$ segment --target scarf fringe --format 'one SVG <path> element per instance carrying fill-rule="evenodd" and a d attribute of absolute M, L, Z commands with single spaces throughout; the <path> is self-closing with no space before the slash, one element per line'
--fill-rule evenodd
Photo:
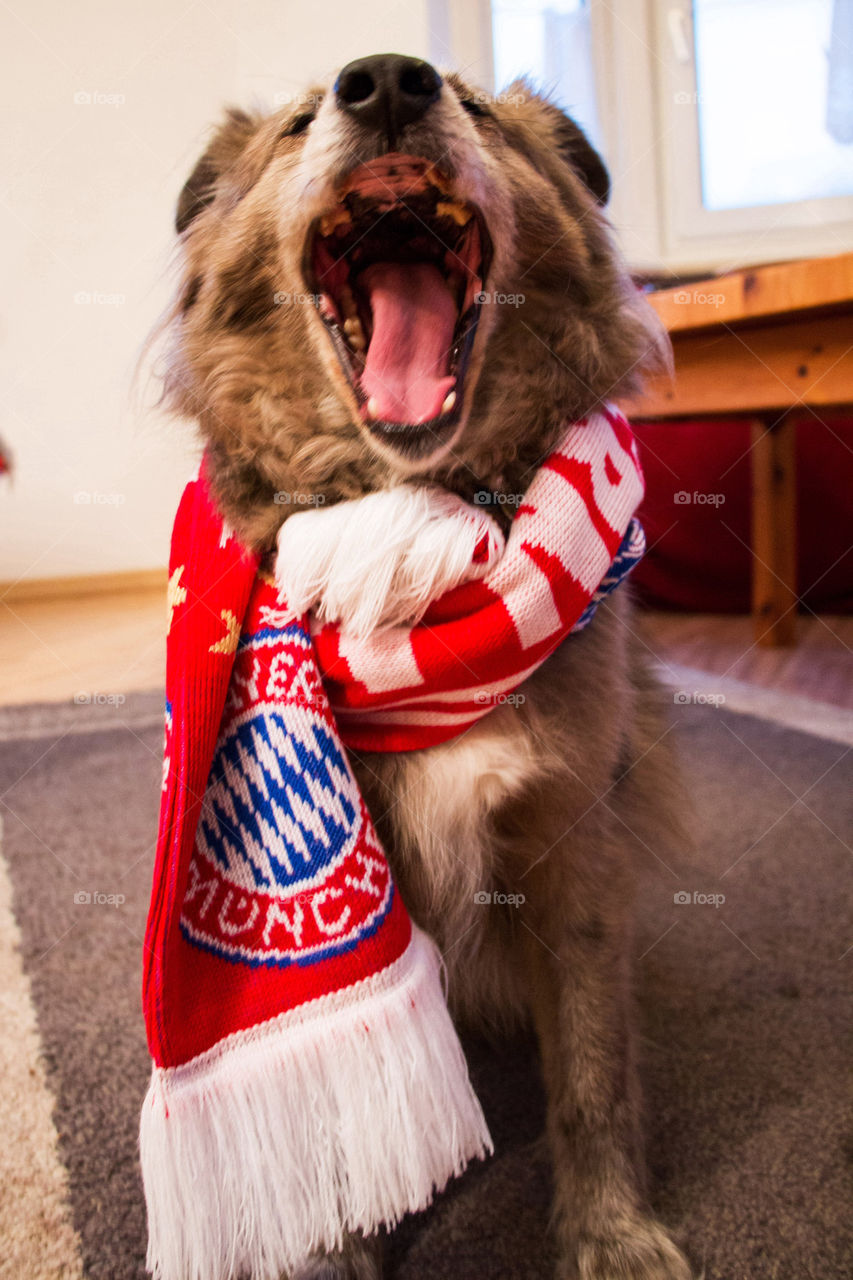
<path fill-rule="evenodd" d="M 416 929 L 403 956 L 380 973 L 338 993 L 323 997 L 248 1031 L 233 1034 L 210 1051 L 175 1069 L 155 1068 L 142 1113 L 140 1147 L 149 1222 L 148 1266 L 157 1280 L 277 1280 L 319 1250 L 337 1247 L 346 1231 L 374 1232 L 425 1206 L 472 1159 L 489 1155 L 494 1148 L 445 1004 L 439 953 L 427 936 Z"/>

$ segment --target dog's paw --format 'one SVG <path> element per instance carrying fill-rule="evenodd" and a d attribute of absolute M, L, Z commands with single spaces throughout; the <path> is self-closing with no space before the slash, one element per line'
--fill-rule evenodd
<path fill-rule="evenodd" d="M 505 548 L 503 535 L 488 513 L 437 487 L 402 484 L 350 501 L 298 513 L 286 520 L 279 533 L 275 574 L 279 590 L 288 607 L 300 615 L 311 610 L 320 621 L 336 622 L 350 635 L 363 637 L 382 627 L 418 622 L 432 601 L 460 583 L 484 576 Z"/>
<path fill-rule="evenodd" d="M 693 1280 L 693 1272 L 686 1258 L 670 1239 L 663 1227 L 652 1219 L 636 1218 L 607 1234 L 596 1237 L 583 1237 L 578 1244 L 575 1257 L 558 1271 L 558 1280 Z"/>
<path fill-rule="evenodd" d="M 364 1238 L 358 1235 L 347 1237 L 342 1250 L 317 1255 L 309 1260 L 286 1280 L 381 1280 L 381 1247 L 377 1237 Z"/>

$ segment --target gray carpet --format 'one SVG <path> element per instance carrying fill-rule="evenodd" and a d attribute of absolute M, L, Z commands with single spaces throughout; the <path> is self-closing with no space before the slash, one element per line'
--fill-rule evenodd
<path fill-rule="evenodd" d="M 851 873 L 851 759 L 846 747 L 746 716 L 689 704 L 674 708 L 698 826 L 698 852 L 673 875 L 658 866 L 644 878 L 637 952 L 654 1205 L 708 1280 L 831 1280 L 852 1276 L 850 1087 L 853 884 Z M 140 698 L 83 719 L 34 709 L 1 720 L 0 767 L 4 846 L 36 1009 L 86 1277 L 96 1280 L 143 1278 L 145 1225 L 136 1154 L 137 1118 L 149 1071 L 138 996 L 140 957 L 156 826 L 161 736 L 154 699 Z M 548 1165 L 539 1138 L 544 1107 L 532 1045 L 525 1037 L 496 1047 L 469 1042 L 472 1072 L 497 1144 L 496 1158 L 469 1171 L 429 1212 L 406 1221 L 386 1243 L 388 1277 L 398 1280 L 451 1276 L 466 1280 L 541 1280 L 549 1274 Z M 725 895 L 724 905 L 674 902 L 675 892 Z M 123 896 L 120 905 L 74 902 L 80 894 Z"/>

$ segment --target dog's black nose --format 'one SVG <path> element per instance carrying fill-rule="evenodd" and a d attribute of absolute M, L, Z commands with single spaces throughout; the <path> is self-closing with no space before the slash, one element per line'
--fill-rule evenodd
<path fill-rule="evenodd" d="M 402 127 L 421 118 L 440 93 L 442 78 L 430 64 L 422 60 L 395 54 L 381 54 L 353 61 L 342 69 L 334 86 L 338 106 L 367 127 L 386 133 L 392 145 Z"/>

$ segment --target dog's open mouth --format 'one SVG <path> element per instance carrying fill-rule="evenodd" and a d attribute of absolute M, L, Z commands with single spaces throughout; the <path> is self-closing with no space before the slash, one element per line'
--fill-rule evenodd
<path fill-rule="evenodd" d="M 489 237 L 478 209 L 451 196 L 449 181 L 427 159 L 390 153 L 353 171 L 338 191 L 337 203 L 311 228 L 304 272 L 368 427 L 407 456 L 424 457 L 432 453 L 451 432 L 461 407 L 465 373 L 473 342 L 490 253 Z"/>

